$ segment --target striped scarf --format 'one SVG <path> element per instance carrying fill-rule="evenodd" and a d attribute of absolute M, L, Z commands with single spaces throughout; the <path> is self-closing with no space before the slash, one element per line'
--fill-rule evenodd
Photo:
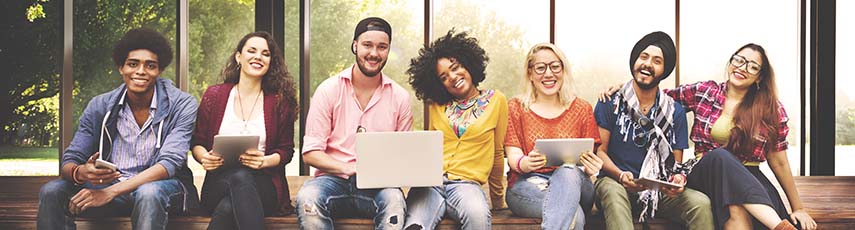
<path fill-rule="evenodd" d="M 671 145 L 677 142 L 672 130 L 673 124 L 674 100 L 662 92 L 659 93 L 658 99 L 651 114 L 654 126 L 647 135 L 650 135 L 645 157 L 641 168 L 639 177 L 642 177 L 667 181 L 669 172 L 673 167 L 673 165 L 668 166 L 666 161 L 672 152 Z M 632 86 L 632 81 L 628 81 L 617 93 L 614 98 L 615 105 L 613 113 L 617 116 L 617 124 L 623 137 L 624 142 L 634 143 L 633 137 L 636 137 L 636 130 L 644 130 L 637 120 L 633 119 L 633 112 L 637 118 L 643 116 L 638 110 L 640 104 Z M 659 199 L 661 195 L 658 190 L 651 189 L 638 192 L 639 197 L 637 202 L 641 205 L 642 211 L 638 221 L 643 222 L 649 218 L 653 218 L 657 209 Z"/>

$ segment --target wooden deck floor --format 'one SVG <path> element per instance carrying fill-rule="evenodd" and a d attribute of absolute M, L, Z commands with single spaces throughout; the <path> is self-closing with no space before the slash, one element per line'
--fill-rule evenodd
<path fill-rule="evenodd" d="M 821 229 L 855 229 L 855 177 L 795 177 L 796 183 L 806 207 L 818 223 Z M 35 229 L 35 224 L 37 209 L 39 187 L 55 177 L 0 177 L 0 229 Z M 493 212 L 493 229 L 539 229 L 540 219 L 512 217 L 508 210 Z M 77 221 L 79 229 L 130 229 L 130 218 L 124 217 L 93 220 L 89 219 L 81 219 Z M 169 229 L 205 229 L 210 218 L 206 217 L 170 217 Z M 265 220 L 269 229 L 294 229 L 298 228 L 296 216 L 270 217 Z M 371 229 L 373 224 L 370 219 L 342 219 L 336 221 L 337 229 Z M 597 215 L 589 217 L 587 229 L 604 229 L 602 216 Z M 288 177 L 292 193 L 296 193 L 302 183 L 309 177 Z M 651 229 L 680 229 L 680 227 L 662 220 L 658 220 L 651 225 Z M 457 224 L 453 221 L 445 219 L 437 229 L 457 229 Z M 635 228 L 640 230 L 640 224 Z"/>

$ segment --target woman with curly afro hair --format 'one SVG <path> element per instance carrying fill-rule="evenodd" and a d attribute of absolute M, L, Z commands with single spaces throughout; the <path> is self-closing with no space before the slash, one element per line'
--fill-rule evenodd
<path fill-rule="evenodd" d="M 490 229 L 490 210 L 484 193 L 480 186 L 490 181 L 491 200 L 494 208 L 503 207 L 501 198 L 504 191 L 501 183 L 503 170 L 504 154 L 503 144 L 507 125 L 507 98 L 497 90 L 482 90 L 477 87 L 485 78 L 485 71 L 488 60 L 486 53 L 478 44 L 477 39 L 468 36 L 465 32 L 456 34 L 452 30 L 421 50 L 418 57 L 413 58 L 407 72 L 410 77 L 409 82 L 414 89 L 417 97 L 429 105 L 430 130 L 442 131 L 444 137 L 443 152 L 443 166 L 444 180 L 442 186 L 414 188 L 410 190 L 407 199 L 408 215 L 406 219 L 406 229 L 433 229 L 445 215 L 460 222 L 462 229 Z"/>

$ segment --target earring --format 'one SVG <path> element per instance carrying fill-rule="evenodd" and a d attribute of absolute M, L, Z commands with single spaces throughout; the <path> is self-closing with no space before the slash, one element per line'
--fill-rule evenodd
<path fill-rule="evenodd" d="M 759 81 L 757 82 L 755 82 L 756 89 L 759 90 L 760 90 L 760 88 Z"/>
<path fill-rule="evenodd" d="M 241 68 L 241 64 L 239 63 L 237 63 L 236 67 L 239 71 Z"/>

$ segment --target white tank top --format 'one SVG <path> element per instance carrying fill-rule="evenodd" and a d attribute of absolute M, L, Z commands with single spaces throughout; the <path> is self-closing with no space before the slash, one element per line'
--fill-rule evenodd
<path fill-rule="evenodd" d="M 218 134 L 234 135 L 241 134 L 248 134 L 259 135 L 259 141 L 258 150 L 265 153 L 266 133 L 264 118 L 264 100 L 263 95 L 260 96 L 252 113 L 250 119 L 246 123 L 246 127 L 243 120 L 239 118 L 237 113 L 241 112 L 235 110 L 235 96 L 237 93 L 237 85 L 230 91 L 222 122 Z M 250 115 L 248 110 L 243 111 L 247 117 Z"/>

